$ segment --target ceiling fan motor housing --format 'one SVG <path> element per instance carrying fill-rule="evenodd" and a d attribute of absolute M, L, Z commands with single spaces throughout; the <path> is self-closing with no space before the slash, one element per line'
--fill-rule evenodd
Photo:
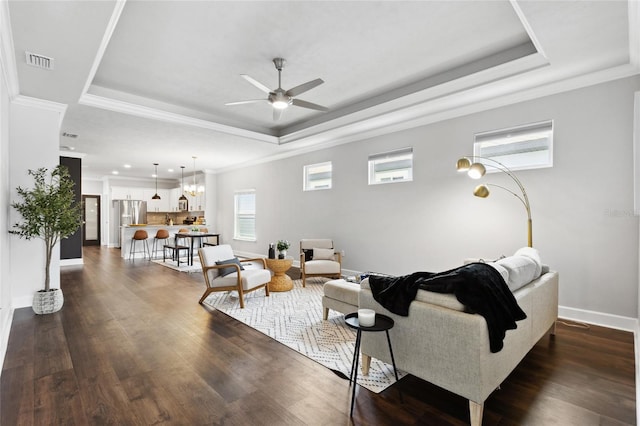
<path fill-rule="evenodd" d="M 284 89 L 277 89 L 269 94 L 269 101 L 274 108 L 283 109 L 287 108 L 293 101 L 293 97 L 286 95 Z"/>

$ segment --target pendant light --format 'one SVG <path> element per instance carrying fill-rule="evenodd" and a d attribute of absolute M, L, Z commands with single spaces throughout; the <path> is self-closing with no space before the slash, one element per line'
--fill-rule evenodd
<path fill-rule="evenodd" d="M 152 200 L 159 200 L 162 198 L 158 195 L 157 176 L 157 168 L 159 164 L 157 163 L 153 163 L 155 167 L 155 190 L 156 188 L 155 194 L 152 198 Z"/>
<path fill-rule="evenodd" d="M 193 184 L 188 186 L 183 186 L 184 193 L 188 194 L 192 197 L 196 197 L 196 196 L 204 193 L 204 186 L 197 187 L 196 182 L 196 174 L 195 161 L 197 157 L 193 156 Z"/>
<path fill-rule="evenodd" d="M 181 167 L 181 177 L 182 175 L 181 182 L 182 187 L 184 190 L 184 170 L 185 166 L 184 165 L 179 167 Z M 187 199 L 183 192 L 183 194 L 180 196 L 179 201 L 187 201 Z"/>

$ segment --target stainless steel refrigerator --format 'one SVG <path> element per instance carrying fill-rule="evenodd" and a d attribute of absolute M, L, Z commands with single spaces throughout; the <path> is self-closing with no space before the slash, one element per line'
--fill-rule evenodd
<path fill-rule="evenodd" d="M 121 247 L 120 234 L 120 227 L 123 225 L 140 224 L 147 224 L 147 202 L 139 200 L 113 200 L 112 205 L 111 237 L 115 247 Z"/>

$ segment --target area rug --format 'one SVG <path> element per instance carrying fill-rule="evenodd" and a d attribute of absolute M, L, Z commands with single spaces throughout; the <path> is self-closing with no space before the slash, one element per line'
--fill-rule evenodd
<path fill-rule="evenodd" d="M 351 369 L 356 336 L 355 330 L 347 326 L 344 321 L 344 315 L 331 310 L 328 320 L 323 322 L 321 300 L 323 295 L 322 286 L 326 280 L 321 278 L 307 279 L 306 288 L 302 287 L 300 280 L 295 280 L 293 290 L 286 292 L 271 292 L 267 298 L 263 291 L 256 291 L 245 295 L 245 309 L 240 308 L 237 292 L 224 292 L 214 293 L 207 298 L 204 303 L 244 323 L 334 371 L 342 377 L 348 379 Z M 380 392 L 395 382 L 393 366 L 372 358 L 369 376 L 358 375 L 358 384 L 376 393 Z M 399 378 L 407 374 L 398 370 Z"/>
<path fill-rule="evenodd" d="M 202 268 L 198 258 L 194 256 L 193 265 L 188 265 L 188 257 L 180 258 L 180 264 L 178 267 L 177 263 L 169 258 L 163 261 L 163 259 L 156 259 L 152 260 L 152 262 L 161 266 L 169 268 L 177 271 L 191 273 L 197 272 L 201 272 Z"/>

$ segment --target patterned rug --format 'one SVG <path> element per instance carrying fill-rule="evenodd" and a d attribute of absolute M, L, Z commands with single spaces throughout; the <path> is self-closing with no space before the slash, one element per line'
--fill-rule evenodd
<path fill-rule="evenodd" d="M 186 257 L 180 259 L 180 266 L 177 265 L 177 263 L 169 258 L 163 261 L 163 259 L 153 259 L 152 262 L 161 266 L 163 266 L 177 271 L 190 273 L 197 272 L 201 272 L 201 265 L 197 256 L 194 256 L 193 265 L 188 265 L 188 258 Z"/>
<path fill-rule="evenodd" d="M 331 310 L 327 321 L 323 321 L 321 300 L 323 295 L 322 286 L 326 279 L 315 278 L 307 280 L 306 288 L 302 287 L 300 280 L 295 280 L 293 290 L 286 292 L 273 292 L 266 298 L 264 292 L 259 290 L 245 295 L 245 308 L 240 310 L 237 292 L 226 292 L 212 293 L 203 303 L 215 308 L 265 334 L 332 370 L 342 377 L 348 379 L 351 370 L 356 334 L 355 330 L 347 326 L 344 321 L 344 315 Z M 369 376 L 358 375 L 358 384 L 376 393 L 380 392 L 395 382 L 393 366 L 372 358 Z M 402 378 L 406 373 L 399 370 L 398 375 Z"/>

